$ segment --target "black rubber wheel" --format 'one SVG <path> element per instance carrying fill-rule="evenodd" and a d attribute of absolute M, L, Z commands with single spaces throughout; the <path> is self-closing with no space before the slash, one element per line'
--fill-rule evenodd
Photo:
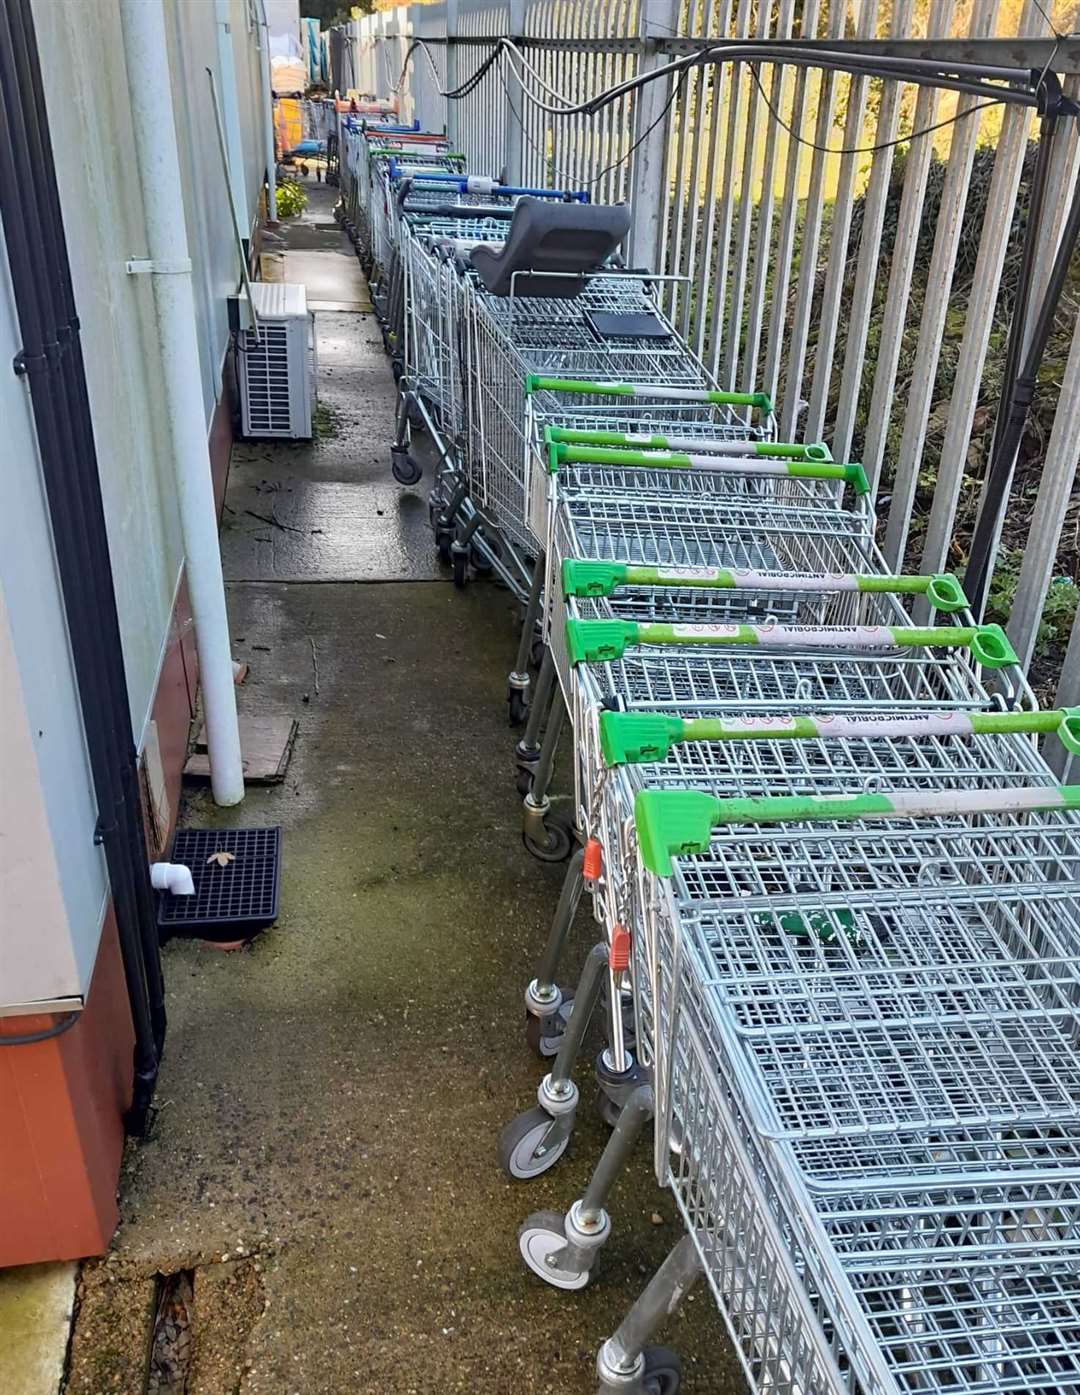
<path fill-rule="evenodd" d="M 569 828 L 558 822 L 553 820 L 545 823 L 545 840 L 542 844 L 535 841 L 523 832 L 523 842 L 530 854 L 541 861 L 553 863 L 561 862 L 569 856 L 573 841 Z"/>
<path fill-rule="evenodd" d="M 562 1040 L 573 999 L 571 995 L 562 999 L 557 1020 L 560 1030 L 555 1034 L 543 1034 L 541 1020 L 530 1013 L 526 1015 L 526 1041 L 531 1050 L 542 1059 L 550 1059 L 556 1056 Z"/>
<path fill-rule="evenodd" d="M 677 1353 L 669 1347 L 658 1346 L 645 1348 L 643 1352 L 645 1367 L 642 1383 L 649 1395 L 677 1395 L 681 1385 L 681 1364 Z"/>
<path fill-rule="evenodd" d="M 407 403 L 407 413 L 409 422 L 411 427 L 416 430 L 423 430 L 426 424 L 424 415 L 419 405 L 414 399 L 410 397 Z"/>
<path fill-rule="evenodd" d="M 451 558 L 451 563 L 453 570 L 453 584 L 459 589 L 464 588 L 466 581 L 468 554 L 465 550 L 452 551 Z"/>
<path fill-rule="evenodd" d="M 410 454 L 397 451 L 393 451 L 392 455 L 391 464 L 392 475 L 397 482 L 405 486 L 415 485 L 422 477 L 422 468 Z"/>
<path fill-rule="evenodd" d="M 441 562 L 448 566 L 452 564 L 452 551 L 453 533 L 445 529 L 436 533 L 436 546 L 438 555 Z"/>
<path fill-rule="evenodd" d="M 553 1117 L 537 1106 L 511 1119 L 500 1133 L 497 1144 L 498 1160 L 504 1172 L 515 1180 L 528 1180 L 545 1172 L 557 1163 L 567 1148 L 569 1140 L 568 1136 L 553 1145 L 541 1156 L 536 1156 L 536 1150 L 553 1124 Z"/>
<path fill-rule="evenodd" d="M 528 711 L 528 705 L 524 693 L 518 689 L 512 689 L 509 694 L 508 703 L 508 718 L 510 727 L 518 727 L 524 722 Z"/>
<path fill-rule="evenodd" d="M 541 666 L 546 649 L 543 639 L 538 637 L 532 641 L 530 652 L 531 665 L 538 670 Z"/>
<path fill-rule="evenodd" d="M 487 576 L 493 572 L 494 566 L 489 557 L 474 547 L 470 549 L 470 562 L 473 568 L 478 574 Z"/>
<path fill-rule="evenodd" d="M 614 1129 L 621 1112 L 620 1108 L 603 1089 L 598 1089 L 595 1101 L 596 1111 L 600 1118 L 608 1127 Z"/>
<path fill-rule="evenodd" d="M 395 383 L 399 382 L 404 372 L 404 367 L 400 360 L 396 358 L 392 358 L 391 363 L 391 370 Z M 390 335 L 384 335 L 384 343 L 390 339 Z M 387 351 L 390 352 L 389 343 L 387 343 Z"/>
<path fill-rule="evenodd" d="M 528 795 L 532 788 L 533 774 L 531 770 L 519 769 L 516 774 L 515 779 L 515 784 L 517 791 L 523 798 Z"/>

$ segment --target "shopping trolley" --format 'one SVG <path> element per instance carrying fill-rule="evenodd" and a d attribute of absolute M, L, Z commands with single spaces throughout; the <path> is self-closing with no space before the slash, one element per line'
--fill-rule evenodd
<path fill-rule="evenodd" d="M 700 896 L 698 857 L 715 861 L 711 832 L 678 845 L 643 841 L 653 1000 L 667 1046 L 657 1077 L 657 1169 L 672 1187 L 689 1230 L 641 1308 L 599 1355 L 602 1391 L 640 1366 L 644 1341 L 676 1276 L 684 1285 L 703 1266 L 756 1388 L 802 1390 L 1077 1389 L 1075 1024 L 1078 953 L 1076 817 L 1080 792 L 1046 782 L 995 789 L 884 795 L 869 809 L 860 796 L 819 800 L 797 812 L 788 801 L 759 801 L 749 817 L 764 821 L 828 818 L 832 833 L 850 818 L 904 818 L 906 837 L 928 818 L 942 838 L 951 826 L 997 837 L 999 850 L 1034 817 L 1059 851 L 1055 876 L 1038 886 L 983 876 L 946 885 L 908 884 L 866 901 L 858 938 L 837 920 L 834 937 L 792 937 L 781 921 L 803 907 L 771 897 L 765 914 L 750 900 Z M 719 800 L 708 812 L 709 825 L 748 817 L 732 801 Z M 640 795 L 639 826 L 648 824 L 648 809 L 668 792 Z M 967 865 L 1011 865 L 984 848 Z M 538 1225 L 530 1234 L 535 1253 L 547 1244 Z"/>
<path fill-rule="evenodd" d="M 623 698 L 616 704 L 602 672 L 587 664 L 575 667 L 575 812 L 586 849 L 573 859 L 538 969 L 525 991 L 529 1043 L 543 1055 L 559 1057 L 539 1091 L 538 1108 L 508 1125 L 499 1147 L 504 1164 L 512 1176 L 532 1176 L 557 1162 L 570 1137 L 574 1112 L 565 1107 L 582 1034 L 565 1050 L 567 996 L 557 984 L 557 967 L 584 885 L 592 891 L 593 913 L 606 932 L 599 954 L 627 931 L 637 849 L 627 835 L 638 790 L 654 783 L 673 789 L 700 789 L 755 798 L 779 790 L 825 792 L 886 782 L 923 788 L 960 781 L 976 789 L 1046 772 L 1030 739 L 1034 734 L 1058 730 L 1073 749 L 1080 726 L 1075 715 L 1006 710 L 977 683 L 974 670 L 955 659 L 954 692 L 966 678 L 968 707 L 950 711 L 912 712 L 905 682 L 897 685 L 890 705 L 874 711 L 791 717 L 784 702 L 773 703 L 773 715 L 747 715 L 735 684 L 727 695 L 726 716 L 720 702 L 709 702 L 707 718 L 689 704 L 683 716 Z M 627 1044 L 622 1009 L 631 987 L 628 961 L 608 979 L 609 1047 L 598 1068 L 599 1084 L 611 1102 L 612 1116 L 641 1077 Z M 587 963 L 573 1000 L 586 1022 L 604 985 L 597 966 Z M 894 875 L 921 873 L 926 864 L 891 853 Z M 821 885 L 810 866 L 804 890 L 813 897 Z M 819 925 L 815 910 L 807 915 L 805 926 Z"/>

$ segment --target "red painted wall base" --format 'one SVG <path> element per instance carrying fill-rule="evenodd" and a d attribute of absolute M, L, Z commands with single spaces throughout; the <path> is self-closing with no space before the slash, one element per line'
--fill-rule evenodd
<path fill-rule="evenodd" d="M 105 1252 L 118 1220 L 116 1192 L 124 1141 L 122 1119 L 131 1095 L 133 1035 L 114 915 L 109 905 L 84 1011 L 74 1027 L 53 1041 L 0 1049 L 0 1267 L 93 1256 Z M 181 581 L 152 713 L 156 722 L 169 799 L 170 831 L 176 820 L 190 721 L 195 709 L 197 662 L 186 585 Z M 224 395 L 211 423 L 209 442 L 218 513 L 223 499 L 232 437 L 230 412 Z M 0 1018 L 0 1036 L 32 1034 L 55 1023 L 52 1017 Z"/>
<path fill-rule="evenodd" d="M 110 906 L 85 1009 L 76 1025 L 57 1040 L 0 1050 L 0 1267 L 46 1260 L 72 1259 L 103 1252 L 117 1223 L 116 1185 L 124 1142 L 122 1116 L 130 1101 L 133 1038 L 115 922 Z M 20 1035 L 47 1028 L 55 1019 L 44 1016 L 0 1019 L 0 1035 Z"/>

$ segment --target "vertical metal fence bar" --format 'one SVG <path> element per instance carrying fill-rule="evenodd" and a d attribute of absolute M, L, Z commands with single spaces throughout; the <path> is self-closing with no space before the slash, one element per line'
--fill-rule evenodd
<path fill-rule="evenodd" d="M 671 78 L 654 80 L 638 92 L 634 104 L 634 141 L 639 142 L 633 156 L 631 180 L 632 225 L 630 247 L 634 264 L 652 269 L 659 267 L 667 209 L 668 149 L 668 121 L 663 115 L 669 96 Z M 641 11 L 641 36 L 645 43 L 641 61 L 642 69 L 647 70 L 661 65 L 664 59 L 656 41 L 674 30 L 678 19 L 677 0 L 643 0 Z"/>
<path fill-rule="evenodd" d="M 836 422 L 833 434 L 833 450 L 838 459 L 846 460 L 850 458 L 861 389 L 868 327 L 880 271 L 879 253 L 894 151 L 888 144 L 895 139 L 898 126 L 902 88 L 898 82 L 883 82 L 873 144 L 886 147 L 874 153 L 864 201 L 858 260 L 849 316 Z M 896 0 L 890 33 L 892 37 L 901 37 L 909 32 L 913 0 Z"/>
<path fill-rule="evenodd" d="M 949 553 L 986 356 L 1024 162 L 1032 114 L 1028 108 L 1009 107 L 1005 112 L 998 141 L 956 370 L 947 421 L 920 564 L 922 573 L 932 574 L 948 567 Z M 1022 34 L 1029 33 L 1041 20 L 1033 0 L 1028 0 L 1019 25 Z M 929 609 L 919 602 L 913 610 L 917 618 L 925 618 Z"/>
<path fill-rule="evenodd" d="M 1074 620 L 1054 699 L 1055 705 L 1061 707 L 1080 705 L 1080 609 Z M 1076 772 L 1080 759 L 1070 755 L 1062 743 L 1052 737 L 1046 737 L 1044 748 L 1044 758 L 1063 782 L 1077 779 Z"/>
<path fill-rule="evenodd" d="M 817 276 L 818 248 L 824 212 L 824 197 L 828 158 L 825 152 L 833 119 L 836 74 L 823 70 L 817 96 L 817 110 L 810 178 L 805 204 L 795 303 L 792 324 L 787 343 L 784 396 L 780 414 L 780 430 L 783 438 L 794 440 L 801 403 L 803 371 Z M 827 31 L 829 40 L 844 37 L 846 14 L 845 0 L 832 0 Z"/>
<path fill-rule="evenodd" d="M 707 344 L 707 361 L 711 372 L 716 373 L 726 330 L 728 265 L 730 252 L 736 179 L 735 173 L 739 156 L 739 118 L 744 84 L 749 81 L 743 63 L 731 64 L 727 90 L 727 114 L 722 182 L 723 188 L 714 235 L 715 259 L 713 274 L 713 294 Z M 735 23 L 735 38 L 746 36 L 750 13 L 750 0 L 739 0 Z M 816 10 L 817 0 L 808 0 Z"/>
<path fill-rule="evenodd" d="M 520 61 L 515 57 L 507 59 L 505 77 L 506 129 L 504 162 L 509 183 L 521 185 L 524 179 L 523 138 L 524 100 L 514 78 L 514 73 L 521 73 Z M 508 26 L 508 35 L 514 42 L 519 44 L 524 34 L 526 0 L 510 0 Z"/>
<path fill-rule="evenodd" d="M 705 160 L 715 65 L 709 65 L 702 70 L 693 125 L 693 145 L 691 161 L 691 183 L 693 190 L 693 214 L 690 221 L 684 261 L 684 273 L 688 278 L 683 289 L 683 306 L 680 332 L 688 342 L 692 339 L 703 309 L 697 298 L 695 273 L 698 268 L 702 231 L 707 215 L 702 193 L 702 179 Z M 715 0 L 704 0 L 700 29 L 702 36 L 711 32 Z"/>
<path fill-rule="evenodd" d="M 447 90 L 452 91 L 462 82 L 461 48 L 456 42 L 459 31 L 459 0 L 446 0 L 447 57 L 446 62 Z M 447 99 L 447 139 L 451 150 L 461 149 L 460 140 L 461 134 L 459 125 L 461 104 L 459 100 Z"/>
<path fill-rule="evenodd" d="M 956 104 L 957 121 L 951 129 L 951 141 L 941 198 L 910 387 L 906 395 L 906 409 L 886 525 L 884 552 L 887 562 L 895 569 L 901 569 L 907 542 L 943 336 L 980 125 L 979 115 L 964 117 L 978 106 L 977 98 L 962 94 Z M 993 32 L 999 0 L 975 0 L 970 37 L 987 37 Z"/>
<path fill-rule="evenodd" d="M 684 274 L 687 266 L 687 245 L 698 216 L 698 190 L 694 180 L 694 158 L 699 144 L 695 137 L 695 120 L 699 120 L 704 86 L 704 70 L 697 67 L 682 85 L 677 101 L 674 165 L 674 229 L 668 269 L 677 274 Z M 673 286 L 672 319 L 680 333 L 685 334 L 691 299 L 680 284 Z M 701 28 L 697 0 L 690 0 L 687 21 L 687 32 L 696 36 Z"/>
<path fill-rule="evenodd" d="M 754 178 L 757 166 L 757 146 L 755 138 L 760 127 L 759 116 L 760 96 L 757 81 L 750 80 L 748 88 L 738 215 L 736 224 L 732 261 L 730 291 L 728 295 L 728 331 L 723 353 L 723 365 L 719 377 L 722 387 L 734 390 L 743 340 L 742 335 L 747 272 L 754 208 Z M 758 10 L 757 38 L 768 38 L 772 6 L 762 2 Z M 756 66 L 747 72 L 760 74 Z"/>
<path fill-rule="evenodd" d="M 1059 243 L 1064 222 L 1071 200 L 1073 184 L 1077 174 L 1078 145 L 1076 122 L 1068 121 L 1059 123 L 1064 128 L 1056 140 L 1048 177 L 1049 187 L 1043 231 L 1041 232 L 1032 282 L 1031 305 L 1038 305 L 1043 298 L 1052 263 Z M 1074 76 L 1065 78 L 1062 91 L 1075 100 L 1080 90 L 1080 80 Z M 1028 346 L 1034 317 L 1030 317 L 1025 328 L 1024 347 Z M 1073 25 L 1080 21 L 1080 10 L 1073 16 Z"/>
<path fill-rule="evenodd" d="M 784 190 L 773 262 L 772 293 L 764 368 L 759 388 L 775 399 L 777 392 L 786 331 L 786 312 L 800 191 L 803 147 L 797 138 L 788 136 Z M 789 126 L 796 132 L 803 133 L 808 77 L 807 69 L 799 68 L 796 73 Z M 802 36 L 809 39 L 816 37 L 819 8 L 818 0 L 807 0 L 803 11 Z"/>
<path fill-rule="evenodd" d="M 662 224 L 658 267 L 666 273 L 677 272 L 683 222 L 689 195 L 681 179 L 683 148 L 688 121 L 687 112 L 688 80 L 684 77 L 674 85 L 668 120 L 660 123 L 669 130 L 665 145 L 665 176 L 661 187 L 665 208 Z M 675 283 L 664 283 L 659 290 L 660 300 L 672 321 L 678 316 L 679 288 Z M 691 17 L 695 0 L 689 0 Z"/>
<path fill-rule="evenodd" d="M 695 288 L 696 313 L 694 323 L 692 346 L 700 358 L 705 354 L 707 328 L 710 318 L 709 296 L 716 294 L 716 284 L 712 274 L 715 240 L 716 189 L 721 139 L 724 95 L 728 82 L 728 67 L 724 63 L 711 66 L 711 92 L 708 113 L 709 154 L 704 199 L 704 218 L 701 232 Z M 726 37 L 730 24 L 731 0 L 722 0 L 718 23 L 718 34 Z M 782 0 L 783 4 L 794 0 Z"/>
<path fill-rule="evenodd" d="M 896 234 L 889 266 L 889 282 L 881 330 L 862 459 L 875 497 L 880 483 L 886 443 L 892 419 L 894 389 L 909 304 L 909 296 L 933 146 L 931 136 L 913 138 L 909 144 Z M 939 92 L 937 88 L 920 87 L 916 98 L 913 122 L 913 132 L 930 126 L 936 119 Z M 947 35 L 956 0 L 933 0 L 928 27 L 928 38 Z"/>
<path fill-rule="evenodd" d="M 830 230 L 828 262 L 820 309 L 809 405 L 803 429 L 804 439 L 815 441 L 822 438 L 833 373 L 835 345 L 845 281 L 849 273 L 849 245 L 857 160 L 861 157 L 853 153 L 862 146 L 868 79 L 852 75 L 847 88 L 847 107 L 841 148 L 852 153 L 841 155 Z M 872 39 L 876 32 L 878 0 L 865 0 L 858 17 L 856 38 Z"/>
<path fill-rule="evenodd" d="M 776 172 L 780 125 L 767 108 L 765 119 L 765 141 L 756 229 L 744 351 L 742 357 L 742 390 L 751 391 L 757 388 L 759 359 L 769 277 L 776 188 Z M 785 109 L 792 83 L 791 68 L 779 65 L 770 65 L 768 91 L 770 104 L 782 113 Z M 777 23 L 777 38 L 790 38 L 794 11 L 794 0 L 780 0 Z"/>
<path fill-rule="evenodd" d="M 1078 317 L 1065 369 L 1050 438 L 1043 464 L 1038 495 L 1032 518 L 1008 626 L 1008 633 L 1025 669 L 1033 656 L 1040 622 L 1064 525 L 1067 506 L 1076 483 L 1078 447 L 1080 440 L 1080 321 Z"/>
<path fill-rule="evenodd" d="M 549 117 L 549 123 L 551 150 L 550 159 L 554 183 L 561 182 L 565 156 L 564 142 L 565 122 L 563 118 Z M 563 88 L 560 80 L 562 76 L 559 65 L 560 53 L 552 48 L 549 52 L 549 66 L 547 80 L 551 86 L 562 92 Z M 547 12 L 547 36 L 555 38 L 561 5 L 561 0 L 553 0 Z"/>

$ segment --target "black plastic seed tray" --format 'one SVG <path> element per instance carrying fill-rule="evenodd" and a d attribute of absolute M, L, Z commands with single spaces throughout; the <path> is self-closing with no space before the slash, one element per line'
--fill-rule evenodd
<path fill-rule="evenodd" d="M 672 337 L 672 330 L 652 312 L 622 312 L 588 311 L 585 315 L 596 336 L 602 340 L 631 338 L 663 340 Z"/>
<path fill-rule="evenodd" d="M 281 845 L 281 827 L 239 829 L 177 829 L 168 860 L 190 867 L 195 888 L 194 896 L 179 896 L 164 892 L 157 893 L 157 921 L 161 939 L 179 935 L 226 941 L 244 939 L 271 925 L 277 918 Z"/>

